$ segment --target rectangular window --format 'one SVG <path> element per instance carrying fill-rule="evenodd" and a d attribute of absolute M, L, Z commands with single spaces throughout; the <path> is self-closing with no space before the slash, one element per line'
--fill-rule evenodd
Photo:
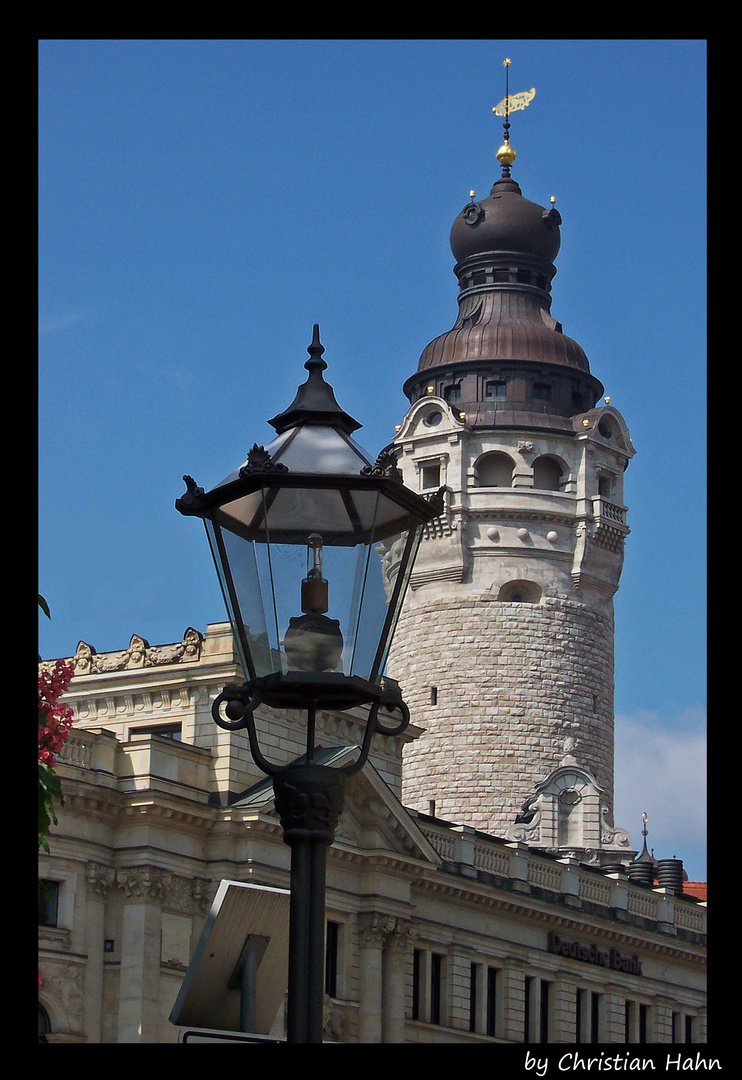
<path fill-rule="evenodd" d="M 440 487 L 440 464 L 435 464 L 423 465 L 421 469 L 421 490 L 436 489 Z"/>
<path fill-rule="evenodd" d="M 603 996 L 593 991 L 591 995 L 590 1032 L 590 1042 L 595 1043 L 600 1042 L 600 1020 L 602 1012 L 602 1000 Z"/>
<path fill-rule="evenodd" d="M 461 397 L 461 388 L 460 384 L 452 384 L 445 387 L 443 394 L 445 400 L 450 402 L 459 401 Z"/>
<path fill-rule="evenodd" d="M 442 1024 L 442 1019 L 443 963 L 443 955 L 438 953 L 431 953 L 431 960 L 430 1010 L 430 1022 L 433 1024 Z"/>
<path fill-rule="evenodd" d="M 59 886 L 59 882 L 48 880 L 39 880 L 38 885 L 38 926 L 58 927 Z"/>
<path fill-rule="evenodd" d="M 541 979 L 540 992 L 539 1033 L 539 1043 L 547 1043 L 549 1040 L 550 1001 L 551 995 L 551 984 Z"/>
<path fill-rule="evenodd" d="M 420 1020 L 421 992 L 422 958 L 422 953 L 420 949 L 413 949 L 413 984 L 412 1007 L 412 1020 Z"/>
<path fill-rule="evenodd" d="M 497 1021 L 497 997 L 498 969 L 493 967 L 487 967 L 487 974 L 486 1025 L 486 1034 L 493 1037 L 496 1035 Z"/>
<path fill-rule="evenodd" d="M 430 704 L 434 705 L 438 703 L 438 688 L 435 686 L 430 686 Z"/>
<path fill-rule="evenodd" d="M 547 383 L 533 383 L 533 399 L 536 400 L 551 401 L 551 385 Z"/>
<path fill-rule="evenodd" d="M 328 920 L 326 924 L 325 967 L 325 993 L 332 997 L 337 997 L 338 958 L 339 952 L 339 935 L 340 927 L 338 923 Z"/>
<path fill-rule="evenodd" d="M 157 735 L 178 741 L 182 741 L 182 727 L 180 723 L 171 723 L 152 726 L 140 726 L 129 728 L 129 739 L 136 735 Z"/>
<path fill-rule="evenodd" d="M 576 994 L 575 1031 L 575 1041 L 579 1044 L 585 1041 L 584 1032 L 586 1002 L 588 991 L 581 988 L 577 988 Z"/>
<path fill-rule="evenodd" d="M 469 1032 L 475 1032 L 477 1028 L 478 989 L 480 965 L 471 962 L 470 967 L 469 1017 Z"/>

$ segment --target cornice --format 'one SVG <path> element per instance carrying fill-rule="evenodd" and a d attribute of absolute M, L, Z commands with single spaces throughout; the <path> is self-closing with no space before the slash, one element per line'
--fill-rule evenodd
<path fill-rule="evenodd" d="M 444 868 L 437 872 L 422 872 L 411 885 L 422 891 L 453 897 L 457 900 L 480 908 L 483 904 L 501 913 L 521 919 L 529 926 L 544 924 L 551 928 L 561 928 L 576 936 L 592 938 L 599 934 L 602 940 L 646 953 L 654 953 L 665 958 L 701 966 L 706 966 L 705 934 L 703 942 L 692 942 L 662 931 L 652 920 L 636 920 L 624 910 L 609 908 L 605 912 L 563 907 L 558 896 L 548 898 L 537 895 L 541 890 L 527 889 L 521 893 L 514 891 L 509 881 L 500 885 L 457 875 Z"/>

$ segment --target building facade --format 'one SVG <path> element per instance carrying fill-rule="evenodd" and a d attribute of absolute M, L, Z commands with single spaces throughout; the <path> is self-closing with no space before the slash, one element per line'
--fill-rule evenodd
<path fill-rule="evenodd" d="M 706 904 L 688 893 L 633 882 L 625 873 L 596 866 L 403 807 L 401 751 L 422 736 L 415 724 L 399 739 L 378 739 L 366 769 L 348 780 L 336 841 L 328 852 L 326 912 L 328 961 L 325 1004 L 325 1039 L 338 1042 L 451 1043 L 698 1043 L 706 1041 Z M 45 887 L 39 925 L 40 1022 L 46 1042 L 175 1043 L 188 1030 L 169 1021 L 221 881 L 244 883 L 268 890 L 288 889 L 290 857 L 273 804 L 272 787 L 251 762 L 245 731 L 225 733 L 211 719 L 211 702 L 240 669 L 228 624 L 214 624 L 202 635 L 189 628 L 181 642 L 153 647 L 135 634 L 126 650 L 100 654 L 81 641 L 74 659 L 76 674 L 66 695 L 76 717 L 59 769 L 65 797 L 38 872 Z M 288 712 L 262 710 L 261 737 L 275 760 L 287 761 L 304 751 L 300 721 Z M 345 714 L 319 713 L 318 743 L 327 755 L 341 756 L 359 742 L 365 717 L 361 709 Z M 262 1035 L 283 1038 L 285 1018 L 281 1001 Z M 196 1028 L 215 1028 L 226 1022 L 205 1010 Z M 223 989 L 238 1016 L 238 989 Z"/>

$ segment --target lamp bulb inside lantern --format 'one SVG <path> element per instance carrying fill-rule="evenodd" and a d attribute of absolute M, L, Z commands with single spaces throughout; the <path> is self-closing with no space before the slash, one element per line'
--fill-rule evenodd
<path fill-rule="evenodd" d="M 307 542 L 307 576 L 301 582 L 301 608 L 304 615 L 290 619 L 283 643 L 290 669 L 316 672 L 336 669 L 342 653 L 343 641 L 339 621 L 325 617 L 329 606 L 328 581 L 322 575 L 323 551 L 323 541 L 320 533 L 311 533 Z"/>

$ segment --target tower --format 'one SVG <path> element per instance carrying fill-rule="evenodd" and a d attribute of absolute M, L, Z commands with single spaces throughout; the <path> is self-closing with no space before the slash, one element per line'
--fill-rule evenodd
<path fill-rule="evenodd" d="M 506 98 L 495 110 L 505 114 L 505 139 L 496 156 L 503 170 L 487 197 L 477 201 L 474 192 L 453 223 L 450 238 L 458 284 L 458 316 L 452 328 L 429 342 L 403 388 L 411 404 L 394 442 L 405 483 L 422 492 L 445 488 L 445 513 L 426 528 L 388 666 L 398 680 L 423 735 L 406 749 L 403 800 L 410 807 L 464 825 L 557 850 L 588 849 L 599 862 L 630 842 L 628 834 L 613 828 L 613 596 L 619 585 L 627 527 L 622 476 L 634 452 L 626 424 L 591 371 L 586 354 L 551 314 L 551 287 L 560 240 L 561 216 L 553 204 L 547 209 L 525 198 L 510 170 L 516 155 L 509 142 L 509 112 L 528 103 L 533 92 Z"/>

